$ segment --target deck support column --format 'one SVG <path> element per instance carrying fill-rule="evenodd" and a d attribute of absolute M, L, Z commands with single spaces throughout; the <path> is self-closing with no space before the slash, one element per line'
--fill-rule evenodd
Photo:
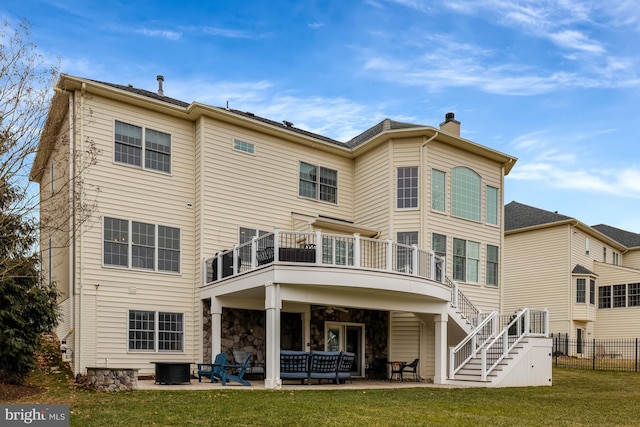
<path fill-rule="evenodd" d="M 221 352 L 221 340 L 222 318 L 222 306 L 217 297 L 211 297 L 211 328 L 212 364 L 215 356 Z"/>
<path fill-rule="evenodd" d="M 434 315 L 435 331 L 435 365 L 434 384 L 445 384 L 447 377 L 447 313 L 443 314 Z"/>
<path fill-rule="evenodd" d="M 266 335 L 266 364 L 265 389 L 281 389 L 280 368 L 280 333 L 281 313 L 282 303 L 280 293 L 280 285 L 272 282 L 267 282 L 265 286 Z"/>

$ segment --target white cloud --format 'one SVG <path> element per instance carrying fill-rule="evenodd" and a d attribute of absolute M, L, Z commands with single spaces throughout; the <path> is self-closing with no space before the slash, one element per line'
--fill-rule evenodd
<path fill-rule="evenodd" d="M 550 33 L 548 36 L 553 42 L 559 46 L 572 50 L 576 50 L 596 54 L 601 54 L 605 53 L 604 47 L 599 43 L 591 40 L 581 32 L 574 30 L 564 30 L 556 33 Z"/>
<path fill-rule="evenodd" d="M 172 41 L 179 40 L 183 35 L 179 32 L 168 30 L 156 30 L 144 29 L 140 29 L 135 32 L 145 36 L 157 38 L 161 38 L 169 40 L 174 40 Z"/>

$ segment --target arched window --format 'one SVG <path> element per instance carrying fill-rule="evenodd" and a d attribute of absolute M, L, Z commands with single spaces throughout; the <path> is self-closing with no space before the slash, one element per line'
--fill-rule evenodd
<path fill-rule="evenodd" d="M 481 221 L 481 183 L 480 176 L 471 169 L 464 167 L 457 167 L 452 170 L 451 180 L 452 192 L 451 200 L 452 206 L 452 215 L 476 221 Z"/>

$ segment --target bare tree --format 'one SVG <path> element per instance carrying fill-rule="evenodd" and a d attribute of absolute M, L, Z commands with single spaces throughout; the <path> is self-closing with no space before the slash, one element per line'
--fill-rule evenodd
<path fill-rule="evenodd" d="M 1 214 L 6 222 L 9 218 L 27 223 L 36 235 L 40 231 L 43 236 L 57 236 L 55 247 L 66 247 L 70 232 L 89 216 L 95 205 L 94 200 L 81 197 L 85 188 L 82 182 L 82 170 L 94 165 L 99 153 L 92 141 L 88 140 L 83 144 L 86 148 L 84 152 L 69 152 L 69 134 L 60 126 L 61 131 L 45 137 L 45 126 L 57 127 L 65 120 L 70 120 L 65 104 L 69 95 L 57 92 L 52 98 L 58 66 L 45 58 L 30 39 L 30 24 L 24 20 L 14 28 L 5 19 L 0 26 L 0 187 L 12 190 L 11 203 L 4 206 Z M 57 169 L 56 192 L 39 191 L 36 184 L 29 184 L 30 173 L 41 178 L 45 175 L 43 170 L 48 164 Z M 12 251 L 5 251 L 3 255 L 0 251 L 0 282 L 16 273 L 6 267 L 15 264 L 2 257 L 12 256 Z M 6 236 L 6 231 L 11 230 L 0 221 L 0 234 L 5 234 L 4 244 L 11 244 L 15 248 L 29 243 L 23 236 Z M 49 150 L 60 153 L 46 164 L 33 165 L 38 150 Z M 32 250 L 37 251 L 37 244 L 32 244 Z"/>

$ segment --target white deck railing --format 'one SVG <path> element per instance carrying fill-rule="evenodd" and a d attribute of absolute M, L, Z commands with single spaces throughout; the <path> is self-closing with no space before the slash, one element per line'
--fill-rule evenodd
<path fill-rule="evenodd" d="M 391 240 L 383 240 L 362 237 L 358 234 L 351 235 L 331 234 L 319 232 L 302 232 L 277 230 L 254 238 L 249 242 L 235 246 L 231 249 L 217 253 L 215 257 L 204 260 L 204 284 L 213 282 L 260 268 L 267 265 L 276 264 L 304 263 L 310 265 L 332 266 L 383 271 L 415 276 L 436 281 L 450 287 L 452 282 L 447 282 L 442 272 L 444 268 L 444 260 L 436 256 L 433 252 L 422 250 L 415 246 L 404 245 Z"/>
<path fill-rule="evenodd" d="M 509 353 L 524 337 L 548 337 L 549 331 L 549 315 L 548 310 L 533 310 L 526 308 L 511 315 L 498 315 L 496 311 L 487 316 L 458 346 L 450 348 L 449 363 L 449 378 L 454 379 L 456 374 L 468 361 L 479 353 L 481 362 L 480 375 L 482 381 L 486 381 L 488 375 Z"/>

